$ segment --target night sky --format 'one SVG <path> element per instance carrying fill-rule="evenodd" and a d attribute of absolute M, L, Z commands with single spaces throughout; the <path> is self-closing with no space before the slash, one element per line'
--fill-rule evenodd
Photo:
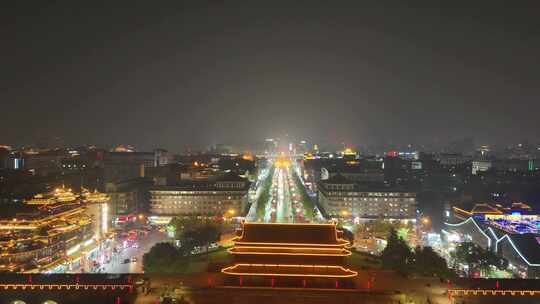
<path fill-rule="evenodd" d="M 0 144 L 30 144 L 52 136 L 61 137 L 66 144 L 131 144 L 144 149 L 162 147 L 174 150 L 216 143 L 247 143 L 287 133 L 294 137 L 323 142 L 372 143 L 439 143 L 470 136 L 478 143 L 509 143 L 527 139 L 534 143 L 540 140 L 540 13 L 538 1 L 465 1 L 476 6 L 457 7 L 457 1 L 421 1 L 424 5 L 411 6 L 402 1 L 352 1 L 290 1 L 281 7 L 273 1 L 225 1 L 207 5 L 197 1 L 182 5 L 177 1 L 124 1 L 128 6 L 116 7 L 108 0 L 102 7 L 89 0 L 85 8 L 77 1 L 42 3 L 38 1 L 10 1 L 19 6 L 1 8 L 0 90 Z"/>

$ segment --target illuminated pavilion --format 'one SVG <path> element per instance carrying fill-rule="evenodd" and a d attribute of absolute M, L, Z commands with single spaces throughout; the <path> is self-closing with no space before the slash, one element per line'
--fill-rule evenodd
<path fill-rule="evenodd" d="M 345 258 L 352 253 L 347 249 L 349 242 L 342 238 L 342 231 L 337 228 L 335 223 L 325 224 L 287 224 L 243 222 L 241 228 L 237 230 L 237 235 L 233 240 L 234 246 L 227 251 L 234 257 L 234 265 L 222 269 L 222 273 L 228 275 L 229 282 L 241 285 L 299 287 L 315 286 L 320 287 L 330 287 L 352 286 L 352 278 L 356 277 L 358 273 L 345 267 Z"/>

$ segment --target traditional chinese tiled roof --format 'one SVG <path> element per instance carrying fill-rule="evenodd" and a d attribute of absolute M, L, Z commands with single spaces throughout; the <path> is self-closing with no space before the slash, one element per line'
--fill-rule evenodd
<path fill-rule="evenodd" d="M 235 241 L 239 243 L 277 243 L 284 244 L 288 243 L 293 244 L 310 244 L 331 245 L 344 245 L 348 242 L 339 238 L 335 224 L 280 224 L 254 223 L 244 222 L 242 234 Z"/>
<path fill-rule="evenodd" d="M 226 274 L 235 275 L 270 276 L 275 277 L 275 276 L 298 277 L 317 277 L 340 278 L 357 277 L 357 272 L 351 270 L 341 266 L 309 265 L 290 265 L 268 264 L 236 264 L 234 265 L 223 269 L 222 272 Z"/>

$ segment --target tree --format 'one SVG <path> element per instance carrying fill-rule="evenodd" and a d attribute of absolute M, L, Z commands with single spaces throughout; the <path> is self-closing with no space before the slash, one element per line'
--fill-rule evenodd
<path fill-rule="evenodd" d="M 491 271 L 493 266 L 504 271 L 508 266 L 508 260 L 498 256 L 492 252 L 484 249 L 471 242 L 465 242 L 458 245 L 455 251 L 451 255 L 454 261 L 454 268 L 458 268 L 458 264 L 462 264 L 467 265 L 469 272 L 476 270 L 481 272 L 483 274 L 488 276 Z"/>
<path fill-rule="evenodd" d="M 143 268 L 145 272 L 150 273 L 166 273 L 177 272 L 179 267 L 178 266 L 182 267 L 183 262 L 182 255 L 176 247 L 169 243 L 158 243 L 150 249 L 151 250 L 143 255 Z"/>
<path fill-rule="evenodd" d="M 308 220 L 312 220 L 314 216 L 314 212 L 316 209 L 315 205 L 311 198 L 309 196 L 306 189 L 297 173 L 293 171 L 293 180 L 298 191 L 298 195 L 300 196 L 301 202 L 304 208 L 305 212 L 305 216 Z"/>
<path fill-rule="evenodd" d="M 387 241 L 387 245 L 383 251 L 381 257 L 382 264 L 384 268 L 393 269 L 404 274 L 408 272 L 414 260 L 413 258 L 413 254 L 408 246 L 403 239 L 399 238 L 397 234 L 395 229 L 391 228 Z"/>
<path fill-rule="evenodd" d="M 168 226 L 170 231 L 174 231 L 175 237 L 175 239 L 179 239 L 178 240 L 182 239 L 182 237 L 186 229 L 193 228 L 193 227 L 201 225 L 205 223 L 205 221 L 201 219 L 197 219 L 196 217 L 174 217 L 170 222 Z"/>
<path fill-rule="evenodd" d="M 466 265 L 469 272 L 474 269 L 476 269 L 480 260 L 481 253 L 479 249 L 482 249 L 471 242 L 463 242 L 458 245 L 455 250 L 451 255 L 454 261 L 454 268 L 459 268 L 459 264 Z"/>
<path fill-rule="evenodd" d="M 197 246 L 206 248 L 206 253 L 208 253 L 208 248 L 211 243 L 219 241 L 220 235 L 219 229 L 215 226 L 210 224 L 204 224 L 185 230 L 181 238 L 182 246 L 193 247 Z M 186 243 L 186 245 L 183 244 Z"/>
<path fill-rule="evenodd" d="M 273 166 L 269 168 L 269 170 L 268 174 L 260 187 L 261 187 L 259 196 L 257 199 L 257 204 L 256 208 L 257 216 L 260 220 L 264 217 L 266 209 L 266 207 L 270 198 L 270 193 L 271 189 L 274 170 L 274 166 Z"/>
<path fill-rule="evenodd" d="M 479 270 L 486 276 L 490 275 L 494 267 L 500 270 L 505 270 L 508 266 L 508 261 L 492 252 L 492 251 L 480 249 L 479 266 Z"/>
<path fill-rule="evenodd" d="M 179 249 L 181 256 L 189 256 L 195 247 L 204 247 L 208 254 L 208 249 L 211 243 L 219 241 L 221 236 L 221 231 L 223 223 L 215 223 L 205 218 L 187 217 L 175 217 L 170 221 L 168 228 L 169 231 L 174 231 L 175 239 L 179 240 L 181 245 Z"/>
<path fill-rule="evenodd" d="M 420 247 L 416 247 L 414 255 L 414 268 L 416 273 L 427 276 L 436 276 L 444 278 L 448 277 L 451 273 L 447 266 L 446 260 L 438 255 L 431 247 L 427 246 L 422 248 Z"/>
<path fill-rule="evenodd" d="M 494 266 L 498 269 L 501 270 L 505 270 L 508 268 L 509 264 L 508 260 L 490 251 L 487 251 L 488 256 L 487 257 L 489 264 Z"/>
<path fill-rule="evenodd" d="M 184 227 L 179 231 L 177 231 L 177 236 L 181 243 L 183 251 L 187 251 L 189 254 L 194 247 L 206 247 L 207 251 L 209 246 L 212 242 L 216 242 L 219 241 L 221 235 L 220 228 L 216 225 L 205 221 L 201 221 L 188 226 Z"/>

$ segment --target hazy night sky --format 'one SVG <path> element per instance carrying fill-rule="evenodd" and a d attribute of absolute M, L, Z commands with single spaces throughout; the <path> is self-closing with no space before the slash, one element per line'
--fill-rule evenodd
<path fill-rule="evenodd" d="M 469 1 L 474 7 L 458 7 L 456 1 L 421 1 L 431 6 L 406 7 L 405 1 L 354 1 L 352 6 L 342 1 L 303 1 L 277 7 L 276 2 L 225 1 L 228 5 L 179 4 L 171 1 L 138 1 L 123 7 L 113 7 L 110 0 L 105 6 L 82 7 L 77 0 L 34 5 L 28 1 L 11 1 L 23 6 L 1 9 L 0 89 L 0 144 L 28 144 L 46 136 L 60 136 L 69 144 L 93 143 L 103 145 L 125 143 L 144 148 L 162 147 L 174 150 L 220 142 L 247 143 L 286 133 L 313 141 L 351 142 L 356 144 L 393 141 L 398 143 L 441 142 L 472 135 L 477 142 L 514 142 L 527 138 L 533 142 L 540 140 L 540 27 L 538 1 L 489 1 Z"/>

